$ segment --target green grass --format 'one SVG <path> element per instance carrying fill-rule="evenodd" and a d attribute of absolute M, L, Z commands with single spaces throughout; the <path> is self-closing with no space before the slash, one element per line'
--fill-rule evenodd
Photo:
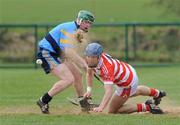
<path fill-rule="evenodd" d="M 14 125 L 57 125 L 61 124 L 66 125 L 88 125 L 114 125 L 118 124 L 125 125 L 157 125 L 158 122 L 158 125 L 178 125 L 178 122 L 180 122 L 180 118 L 172 116 L 162 116 L 144 115 L 146 116 L 138 115 L 121 115 L 123 116 L 115 115 L 71 115 L 61 115 L 57 116 L 37 115 L 16 115 L 18 116 L 10 115 L 6 116 L 2 116 L 2 123 L 5 125 Z M 10 122 L 9 119 L 9 118 L 11 118 Z"/>
<path fill-rule="evenodd" d="M 95 13 L 96 17 L 96 22 L 151 22 L 174 22 L 179 21 L 179 17 L 178 17 L 172 13 L 165 13 L 164 8 L 158 7 L 151 5 L 151 4 L 153 0 L 27 0 L 0 0 L 0 23 L 57 23 L 70 20 L 74 20 L 77 14 L 77 13 L 80 9 L 84 9 L 89 10 Z"/>
<path fill-rule="evenodd" d="M 50 75 L 45 75 L 40 69 L 36 70 L 32 69 L 1 69 L 0 72 L 0 123 L 3 125 L 57 125 L 61 124 L 66 125 L 72 125 L 76 124 L 81 125 L 105 125 L 103 124 L 112 125 L 116 124 L 127 125 L 137 125 L 135 124 L 144 125 L 156 125 L 157 123 L 160 125 L 177 125 L 180 121 L 179 115 L 173 114 L 158 115 L 144 114 L 121 115 L 93 114 L 86 114 L 80 113 L 80 110 L 76 107 L 71 105 L 66 99 L 66 97 L 75 97 L 75 90 L 71 87 L 54 97 L 53 101 L 51 103 L 51 115 L 45 115 L 41 114 L 38 108 L 35 104 L 36 100 L 45 92 L 52 86 L 56 79 Z M 178 106 L 180 105 L 180 96 L 179 92 L 180 88 L 180 67 L 170 67 L 148 68 L 136 68 L 140 79 L 140 83 L 146 84 L 147 86 L 158 88 L 167 91 L 168 95 L 163 101 L 162 108 L 163 105 Z M 95 85 L 93 91 L 93 100 L 98 103 L 101 99 L 103 94 L 103 88 L 101 84 L 95 81 Z M 137 101 L 144 101 L 145 98 L 141 98 Z"/>

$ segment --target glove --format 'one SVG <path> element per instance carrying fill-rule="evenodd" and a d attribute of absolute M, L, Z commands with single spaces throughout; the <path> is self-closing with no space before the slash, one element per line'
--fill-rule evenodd
<path fill-rule="evenodd" d="M 84 38 L 84 31 L 79 29 L 78 29 L 75 34 L 75 37 L 77 41 L 81 43 L 83 38 Z"/>

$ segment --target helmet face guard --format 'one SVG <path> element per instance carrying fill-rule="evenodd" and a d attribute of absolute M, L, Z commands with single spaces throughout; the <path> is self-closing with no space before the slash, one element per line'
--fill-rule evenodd
<path fill-rule="evenodd" d="M 99 61 L 100 57 L 92 57 L 86 56 L 85 60 L 89 68 L 96 68 L 99 63 Z"/>
<path fill-rule="evenodd" d="M 79 28 L 85 32 L 89 32 L 88 31 L 92 26 L 92 22 L 90 22 L 86 20 L 82 21 L 79 22 L 79 27 L 77 28 Z"/>

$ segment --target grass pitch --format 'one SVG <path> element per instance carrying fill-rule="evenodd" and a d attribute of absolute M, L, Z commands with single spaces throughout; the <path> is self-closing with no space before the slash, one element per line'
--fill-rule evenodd
<path fill-rule="evenodd" d="M 105 125 L 103 124 L 112 125 L 116 124 L 127 125 L 157 125 L 155 124 L 164 125 L 178 125 L 180 121 L 180 96 L 179 92 L 180 86 L 180 67 L 164 67 L 160 68 L 136 68 L 139 75 L 140 82 L 149 86 L 161 89 L 167 91 L 168 95 L 165 99 L 164 97 L 162 104 L 160 105 L 166 113 L 162 115 L 143 114 L 139 114 L 121 115 L 120 114 L 114 115 L 104 114 L 106 113 L 96 114 L 94 113 L 90 114 L 82 113 L 78 107 L 74 106 L 67 101 L 65 97 L 73 97 L 75 94 L 75 90 L 71 87 L 67 89 L 60 94 L 54 97 L 50 105 L 52 107 L 50 108 L 51 114 L 47 115 L 42 114 L 38 108 L 35 103 L 38 98 L 52 86 L 56 79 L 50 75 L 45 75 L 42 70 L 26 69 L 1 69 L 0 72 L 0 121 L 1 125 L 57 125 L 61 124 L 66 125 L 72 125 L 76 124 L 81 125 Z M 99 103 L 103 95 L 103 89 L 102 84 L 95 81 L 95 85 L 93 91 L 93 100 Z M 147 97 L 138 97 L 132 99 L 129 103 L 143 102 Z"/>

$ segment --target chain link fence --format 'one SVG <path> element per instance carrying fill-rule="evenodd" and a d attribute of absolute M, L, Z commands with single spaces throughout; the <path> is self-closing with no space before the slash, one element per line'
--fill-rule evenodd
<path fill-rule="evenodd" d="M 112 24 L 95 24 L 89 33 L 89 37 L 90 41 L 97 41 L 101 43 L 104 47 L 104 51 L 108 53 L 114 57 L 140 66 L 147 64 L 155 66 L 169 65 L 180 64 L 180 23 L 120 23 Z M 0 67 L 3 68 L 23 68 L 27 68 L 38 67 L 35 63 L 35 59 L 37 52 L 37 45 L 39 40 L 43 38 L 48 31 L 56 25 L 0 25 Z"/>

